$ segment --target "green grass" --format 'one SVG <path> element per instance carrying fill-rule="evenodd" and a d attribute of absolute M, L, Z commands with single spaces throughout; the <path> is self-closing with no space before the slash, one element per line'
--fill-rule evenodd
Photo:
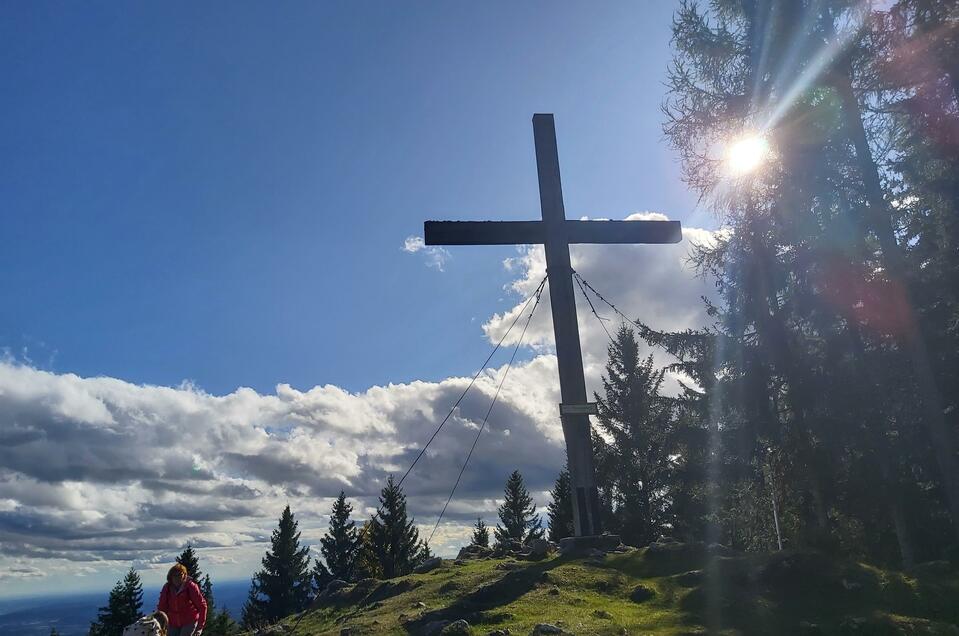
<path fill-rule="evenodd" d="M 355 634 L 420 634 L 432 621 L 466 619 L 477 635 L 508 627 L 512 634 L 527 635 L 536 623 L 553 623 L 574 634 L 645 634 L 668 635 L 706 633 L 739 634 L 959 634 L 959 576 L 954 572 L 925 573 L 915 577 L 851 562 L 845 562 L 813 552 L 754 556 L 710 554 L 699 545 L 672 544 L 596 559 L 549 558 L 538 563 L 491 559 L 456 565 L 447 561 L 432 573 L 403 577 L 387 582 L 365 581 L 345 590 L 337 600 L 308 612 L 297 626 L 296 634 L 338 634 L 347 627 Z M 639 584 L 656 593 L 651 599 L 638 603 L 629 599 Z"/>

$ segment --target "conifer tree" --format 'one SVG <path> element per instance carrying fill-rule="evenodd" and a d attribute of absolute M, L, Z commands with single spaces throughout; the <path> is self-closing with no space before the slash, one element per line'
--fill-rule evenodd
<path fill-rule="evenodd" d="M 204 574 L 202 583 L 200 586 L 201 591 L 208 604 L 208 617 L 206 625 L 203 632 L 204 636 L 229 636 L 237 631 L 237 625 L 225 607 L 221 607 L 217 612 L 214 597 L 212 581 L 209 574 Z"/>
<path fill-rule="evenodd" d="M 477 522 L 474 526 L 470 544 L 476 546 L 487 548 L 489 547 L 489 528 L 481 518 L 477 518 Z"/>
<path fill-rule="evenodd" d="M 215 604 L 214 601 L 213 588 L 212 581 L 209 574 L 204 574 L 202 582 L 198 582 L 201 590 L 201 592 L 207 602 L 209 612 L 212 613 Z"/>
<path fill-rule="evenodd" d="M 314 566 L 311 572 L 311 577 L 314 588 L 317 592 L 324 590 L 329 583 L 336 578 L 330 574 L 329 570 L 326 567 L 321 558 L 317 557 L 314 560 Z"/>
<path fill-rule="evenodd" d="M 383 578 L 388 579 L 409 574 L 415 566 L 423 560 L 425 547 L 419 540 L 418 531 L 414 525 L 414 520 L 407 517 L 406 498 L 401 489 L 391 475 L 381 493 L 379 499 L 379 514 L 370 520 L 367 534 L 368 540 L 366 547 L 369 551 L 369 557 Z"/>
<path fill-rule="evenodd" d="M 363 528 L 358 532 L 360 546 L 359 546 L 354 566 L 354 576 L 358 581 L 367 578 L 383 578 L 381 567 L 374 553 L 371 535 L 372 521 L 369 520 L 364 523 Z"/>
<path fill-rule="evenodd" d="M 202 633 L 206 636 L 229 636 L 237 632 L 237 626 L 227 610 L 223 608 L 214 613 L 211 608 L 209 613 L 207 623 Z"/>
<path fill-rule="evenodd" d="M 597 428 L 606 436 L 594 435 L 593 443 L 596 456 L 597 472 L 613 505 L 614 528 L 628 545 L 646 545 L 671 523 L 671 493 L 673 461 L 672 432 L 674 425 L 673 401 L 659 395 L 665 370 L 654 370 L 652 356 L 642 360 L 633 329 L 622 325 L 609 347 L 609 357 L 603 382 L 605 396 L 596 395 L 598 407 Z"/>
<path fill-rule="evenodd" d="M 141 615 L 143 593 L 140 578 L 132 566 L 123 579 L 119 580 L 109 594 L 108 605 L 99 608 L 97 619 L 91 626 L 89 632 L 90 636 L 122 636 L 123 629 L 128 625 L 136 621 Z"/>
<path fill-rule="evenodd" d="M 271 547 L 262 560 L 263 569 L 256 573 L 248 597 L 244 613 L 244 624 L 251 624 L 247 620 L 272 623 L 281 618 L 304 609 L 312 591 L 311 576 L 309 570 L 309 547 L 300 547 L 298 525 L 290 508 L 287 504 L 279 520 L 278 527 L 272 532 Z"/>
<path fill-rule="evenodd" d="M 524 483 L 522 475 L 518 470 L 514 470 L 507 480 L 504 491 L 504 502 L 498 509 L 498 515 L 502 525 L 497 524 L 494 534 L 497 543 L 503 545 L 513 540 L 525 543 L 544 536 L 540 517 L 536 512 L 536 507 Z"/>
<path fill-rule="evenodd" d="M 189 542 L 182 553 L 176 557 L 176 562 L 186 567 L 188 575 L 192 579 L 200 586 L 202 573 L 199 567 L 198 555 Z"/>
<path fill-rule="evenodd" d="M 560 473 L 551 492 L 551 501 L 548 505 L 547 510 L 549 537 L 550 541 L 557 542 L 563 538 L 574 536 L 572 502 L 571 493 L 570 478 L 568 470 L 564 468 Z"/>
<path fill-rule="evenodd" d="M 950 541 L 946 520 L 952 515 L 952 542 L 959 533 L 959 484 L 955 431 L 957 373 L 956 286 L 956 154 L 941 133 L 957 127 L 956 82 L 946 60 L 957 60 L 955 40 L 936 36 L 955 27 L 954 1 L 899 0 L 882 9 L 845 1 L 681 3 L 673 24 L 675 55 L 669 71 L 665 134 L 682 156 L 684 179 L 716 211 L 725 230 L 714 243 L 696 249 L 693 260 L 702 273 L 715 279 L 718 298 L 706 306 L 715 323 L 702 331 L 653 335 L 684 364 L 708 371 L 680 395 L 684 417 L 697 412 L 708 429 L 708 480 L 683 470 L 682 515 L 715 505 L 705 516 L 722 526 L 722 540 L 740 548 L 765 549 L 772 515 L 754 514 L 777 500 L 786 543 L 839 544 L 886 559 L 887 546 L 898 544 L 901 561 L 909 564 L 920 549 L 932 558 Z M 758 170 L 730 181 L 720 150 L 757 125 L 774 151 Z M 771 464 L 778 475 L 774 486 L 763 476 Z M 701 524 L 678 519 L 689 530 Z"/>
<path fill-rule="evenodd" d="M 267 622 L 264 612 L 264 601 L 260 598 L 258 578 L 255 574 L 251 579 L 246 601 L 245 601 L 241 611 L 241 623 L 244 629 L 249 630 L 254 630 L 262 626 Z"/>
<path fill-rule="evenodd" d="M 175 558 L 176 562 L 186 567 L 188 575 L 199 587 L 208 605 L 208 612 L 213 616 L 214 601 L 212 585 L 212 581 L 209 575 L 202 572 L 199 565 L 198 553 L 192 548 L 192 544 L 188 543 L 181 554 Z"/>
<path fill-rule="evenodd" d="M 320 540 L 322 556 L 329 574 L 332 578 L 347 581 L 351 580 L 354 573 L 355 563 L 360 544 L 355 524 L 350 518 L 353 508 L 346 500 L 345 493 L 341 491 L 331 510 L 329 528 Z"/>

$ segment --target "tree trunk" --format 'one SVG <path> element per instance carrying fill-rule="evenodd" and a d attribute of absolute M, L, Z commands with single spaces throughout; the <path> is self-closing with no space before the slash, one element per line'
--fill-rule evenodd
<path fill-rule="evenodd" d="M 880 450 L 881 471 L 885 482 L 892 491 L 889 500 L 889 507 L 900 551 L 902 566 L 904 570 L 912 570 L 915 564 L 915 554 L 913 541 L 904 504 L 902 489 L 899 478 L 891 474 L 888 457 Z"/>
<path fill-rule="evenodd" d="M 959 539 L 959 467 L 955 452 L 955 442 L 943 415 L 942 399 L 905 279 L 905 265 L 902 251 L 896 240 L 890 212 L 884 199 L 878 170 L 869 147 L 857 100 L 851 82 L 851 71 L 847 68 L 835 75 L 835 86 L 842 100 L 842 114 L 846 131 L 854 145 L 866 192 L 869 222 L 879 241 L 881 250 L 881 261 L 890 279 L 902 284 L 906 322 L 905 332 L 895 336 L 908 353 L 919 391 L 924 423 L 933 445 L 956 535 Z"/>

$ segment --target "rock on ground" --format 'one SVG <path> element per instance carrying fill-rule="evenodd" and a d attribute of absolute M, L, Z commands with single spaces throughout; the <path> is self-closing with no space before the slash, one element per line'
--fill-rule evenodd
<path fill-rule="evenodd" d="M 414 568 L 413 573 L 420 574 L 427 573 L 439 567 L 442 563 L 442 557 L 433 557 L 426 560 Z"/>
<path fill-rule="evenodd" d="M 453 622 L 443 628 L 440 633 L 443 636 L 471 636 L 473 633 L 471 626 L 466 620 L 461 619 Z"/>
<path fill-rule="evenodd" d="M 565 632 L 561 628 L 555 625 L 547 623 L 541 623 L 534 626 L 533 630 L 530 632 L 530 636 L 540 636 L 558 634 L 562 635 Z"/>
<path fill-rule="evenodd" d="M 540 557 L 544 557 L 549 553 L 551 546 L 550 542 L 548 540 L 540 538 L 541 539 L 534 539 L 530 544 L 531 556 L 539 558 Z"/>

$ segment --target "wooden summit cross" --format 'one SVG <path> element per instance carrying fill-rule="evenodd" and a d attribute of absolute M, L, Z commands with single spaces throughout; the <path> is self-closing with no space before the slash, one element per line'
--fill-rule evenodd
<path fill-rule="evenodd" d="M 576 536 L 592 536 L 602 533 L 591 444 L 589 414 L 597 412 L 587 399 L 568 244 L 628 244 L 641 243 L 652 244 L 675 243 L 681 241 L 681 225 L 675 221 L 578 221 L 565 219 L 553 114 L 537 114 L 532 116 L 541 205 L 542 221 L 489 221 L 483 222 L 425 221 L 425 245 L 471 245 L 544 244 L 561 391 L 560 415 L 567 449 L 568 464 L 573 492 L 574 531 Z"/>

